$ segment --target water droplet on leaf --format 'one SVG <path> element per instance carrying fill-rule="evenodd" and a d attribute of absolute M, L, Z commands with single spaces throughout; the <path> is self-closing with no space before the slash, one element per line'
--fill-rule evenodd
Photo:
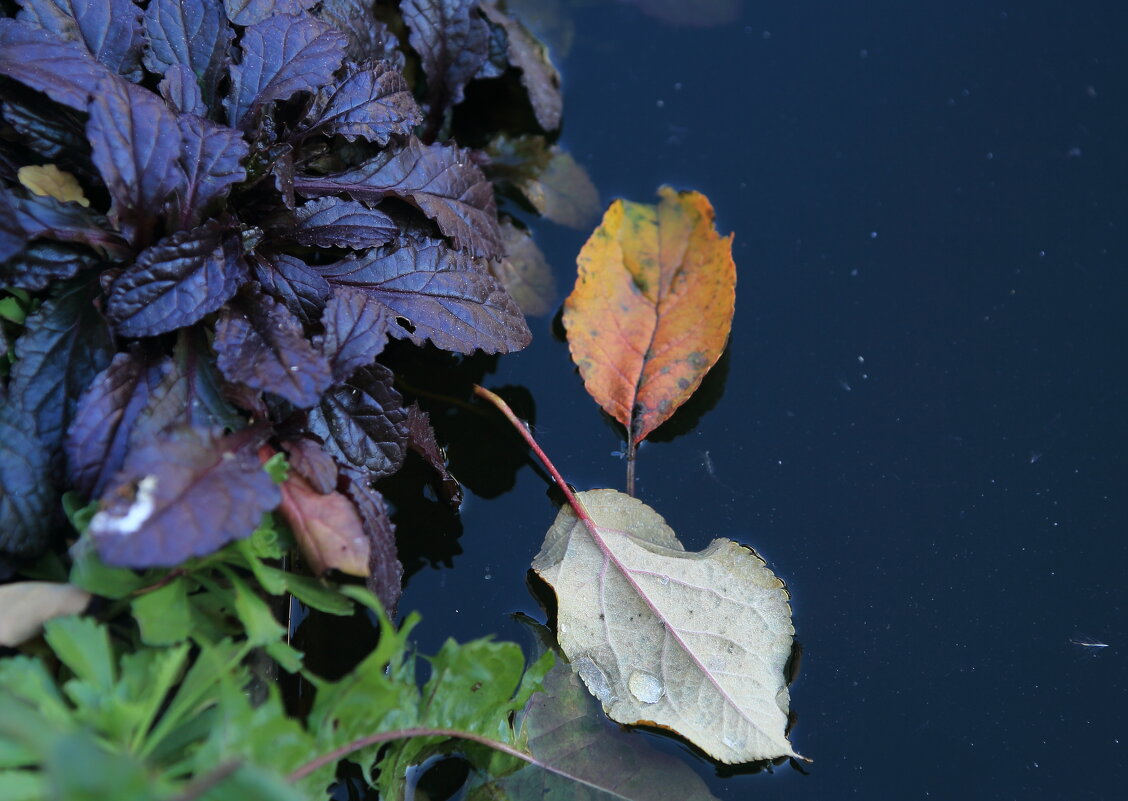
<path fill-rule="evenodd" d="M 629 676 L 628 687 L 633 696 L 642 703 L 650 704 L 657 703 L 665 693 L 665 689 L 661 681 L 650 673 L 643 671 L 635 671 Z"/>

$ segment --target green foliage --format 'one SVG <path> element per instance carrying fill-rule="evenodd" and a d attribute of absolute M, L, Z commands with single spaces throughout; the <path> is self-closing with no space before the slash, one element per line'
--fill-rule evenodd
<path fill-rule="evenodd" d="M 405 769 L 450 749 L 459 732 L 478 741 L 457 746 L 482 772 L 500 769 L 487 742 L 521 747 L 512 722 L 551 665 L 551 653 L 526 671 L 519 647 L 482 639 L 461 645 L 449 640 L 435 657 L 426 657 L 432 676 L 421 688 L 415 681 L 416 659 L 408 639 L 419 618 L 412 614 L 398 630 L 386 617 L 374 596 L 358 586 L 335 587 L 278 570 L 258 556 L 274 553 L 270 536 L 257 536 L 174 571 L 149 571 L 142 575 L 108 568 L 79 545 L 71 580 L 101 589 L 127 607 L 108 622 L 74 615 L 46 622 L 44 636 L 59 665 L 24 654 L 0 660 L 0 797 L 7 799 L 167 799 L 175 793 L 221 801 L 288 801 L 324 797 L 334 778 L 337 757 L 288 778 L 319 756 L 337 751 L 369 768 L 379 760 L 371 779 L 384 798 L 402 798 Z M 327 611 L 351 615 L 358 603 L 374 613 L 381 631 L 377 646 L 351 673 L 333 682 L 302 670 L 302 653 L 286 644 L 286 630 L 274 616 L 264 594 L 292 591 Z M 304 718 L 289 714 L 276 684 L 255 678 L 249 657 L 259 649 L 284 670 L 299 672 L 317 690 L 311 709 Z"/>

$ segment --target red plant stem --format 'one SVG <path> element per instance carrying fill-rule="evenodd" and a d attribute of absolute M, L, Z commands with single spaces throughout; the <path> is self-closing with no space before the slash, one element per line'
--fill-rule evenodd
<path fill-rule="evenodd" d="M 560 473 L 532 436 L 526 423 L 518 418 L 505 401 L 493 392 L 478 385 L 474 385 L 474 392 L 480 397 L 489 401 L 503 413 L 545 466 L 577 516 L 583 521 L 590 521 L 590 517 L 586 510 L 578 500 Z"/>
<path fill-rule="evenodd" d="M 475 733 L 453 729 L 418 727 L 374 734 L 354 741 L 314 759 L 292 772 L 287 778 L 290 783 L 297 782 L 323 766 L 333 763 L 357 751 L 370 746 L 405 738 L 436 736 L 469 740 L 510 755 L 537 766 L 546 767 L 531 755 L 509 745 Z"/>

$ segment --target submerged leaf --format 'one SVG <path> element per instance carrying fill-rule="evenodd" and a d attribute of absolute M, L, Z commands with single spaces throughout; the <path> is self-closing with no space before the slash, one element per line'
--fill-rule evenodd
<path fill-rule="evenodd" d="M 262 515 L 276 507 L 281 497 L 278 488 L 261 467 L 255 451 L 256 441 L 242 431 L 225 437 L 221 430 L 183 427 L 134 447 L 110 490 L 102 497 L 102 508 L 93 518 L 88 529 L 105 564 L 129 567 L 175 566 L 187 559 L 211 553 L 231 541 L 249 535 L 258 524 Z"/>
<path fill-rule="evenodd" d="M 552 312 L 557 300 L 557 294 L 554 276 L 546 258 L 527 230 L 520 229 L 507 220 L 502 223 L 502 234 L 505 244 L 506 253 L 501 262 L 489 262 L 490 270 L 526 315 L 539 316 Z"/>
<path fill-rule="evenodd" d="M 573 667 L 613 720 L 626 724 L 659 726 L 678 733 L 724 764 L 798 756 L 786 738 L 789 699 L 784 670 L 791 653 L 794 632 L 786 588 L 753 550 L 726 539 L 715 539 L 703 552 L 687 553 L 660 515 L 642 502 L 612 490 L 594 490 L 576 495 L 590 519 L 581 521 L 569 505 L 562 508 L 532 567 L 554 589 L 558 600 L 558 641 Z"/>
<path fill-rule="evenodd" d="M 734 311 L 736 272 L 731 253 L 732 236 L 720 238 L 713 225 L 713 208 L 702 194 L 663 187 L 659 206 L 615 200 L 577 258 L 579 270 L 573 293 L 565 300 L 563 318 L 572 355 L 590 395 L 626 429 L 636 445 L 667 419 L 692 395 L 726 346 Z"/>
<path fill-rule="evenodd" d="M 546 47 L 532 35 L 520 21 L 504 13 L 492 1 L 480 3 L 480 9 L 489 21 L 504 30 L 507 43 L 508 62 L 521 71 L 521 80 L 526 89 L 538 124 L 546 131 L 556 131 L 559 127 L 562 114 L 562 99 L 560 85 L 560 75 L 549 59 Z"/>
<path fill-rule="evenodd" d="M 497 136 L 489 146 L 490 161 L 486 169 L 492 178 L 506 181 L 518 189 L 541 215 L 554 222 L 581 230 L 587 228 L 599 214 L 599 192 L 584 169 L 567 151 L 554 144 L 550 146 L 542 136 L 524 136 L 514 139 Z"/>
<path fill-rule="evenodd" d="M 412 203 L 437 223 L 441 231 L 452 240 L 456 248 L 470 250 L 475 256 L 492 257 L 501 255 L 502 247 L 492 186 L 465 151 L 455 146 L 425 145 L 413 135 L 403 149 L 384 151 L 374 158 L 346 172 L 324 176 L 300 175 L 295 178 L 294 189 L 309 198 L 345 192 L 355 200 L 376 202 L 391 194 Z"/>

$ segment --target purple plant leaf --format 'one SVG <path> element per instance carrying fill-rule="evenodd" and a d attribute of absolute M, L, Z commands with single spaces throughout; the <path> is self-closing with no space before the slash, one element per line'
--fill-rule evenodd
<path fill-rule="evenodd" d="M 356 286 L 388 308 L 400 324 L 389 328 L 390 335 L 421 343 L 426 338 L 441 349 L 464 353 L 479 349 L 491 353 L 503 353 L 521 349 L 529 343 L 531 336 L 522 312 L 493 276 L 471 257 L 436 244 L 419 246 L 404 241 L 399 247 L 388 247 L 369 251 L 358 257 L 315 268 L 333 286 Z"/>
<path fill-rule="evenodd" d="M 295 439 L 286 440 L 281 443 L 291 468 L 299 474 L 320 494 L 328 494 L 336 489 L 338 481 L 338 472 L 336 463 L 318 442 L 304 437 Z"/>
<path fill-rule="evenodd" d="M 139 254 L 135 263 L 127 268 L 114 280 L 105 303 L 105 312 L 120 335 L 133 337 L 152 336 L 192 324 L 230 299 L 249 276 L 242 254 L 241 240 L 220 221 L 213 220 L 194 230 L 177 232 Z"/>
<path fill-rule="evenodd" d="M 365 583 L 367 588 L 379 598 L 387 614 L 394 619 L 402 590 L 403 567 L 398 558 L 395 536 L 395 529 L 383 496 L 368 483 L 368 478 L 354 470 L 346 470 L 347 483 L 346 492 L 357 508 L 370 544 L 369 559 L 369 573 Z"/>
<path fill-rule="evenodd" d="M 408 448 L 417 454 L 434 470 L 437 480 L 437 489 L 440 496 L 444 498 L 451 507 L 457 508 L 461 505 L 463 494 L 461 485 L 448 471 L 445 457 L 438 443 L 427 413 L 421 409 L 417 403 L 413 403 L 408 409 Z"/>
<path fill-rule="evenodd" d="M 259 110 L 270 101 L 286 99 L 301 91 L 313 92 L 330 81 L 333 74 L 340 66 L 345 54 L 346 36 L 311 16 L 296 16 L 280 14 L 248 27 L 244 32 L 241 43 L 242 61 L 231 67 L 232 90 L 225 102 L 229 124 L 247 129 L 253 126 Z"/>
<path fill-rule="evenodd" d="M 326 305 L 322 319 L 324 334 L 318 338 L 317 344 L 330 361 L 334 378 L 339 381 L 346 379 L 357 369 L 373 362 L 386 345 L 391 316 L 387 307 L 361 290 L 344 285 L 336 288 Z"/>
<path fill-rule="evenodd" d="M 262 288 L 279 300 L 303 322 L 312 323 L 320 318 L 331 290 L 327 281 L 314 269 L 295 257 L 284 254 L 274 254 L 268 258 L 257 254 L 252 260 L 255 277 Z"/>
<path fill-rule="evenodd" d="M 328 452 L 340 461 L 368 471 L 374 479 L 395 473 L 403 463 L 407 438 L 406 421 L 407 413 L 400 396 L 393 386 L 394 376 L 390 370 L 377 362 L 354 372 L 350 379 L 325 392 L 320 404 L 308 412 L 308 430 L 320 438 Z"/>
<path fill-rule="evenodd" d="M 34 435 L 35 421 L 31 414 L 20 407 L 16 399 L 10 396 L 0 400 L 0 554 L 23 556 L 33 556 L 42 551 L 48 543 L 54 522 L 53 518 L 56 496 L 52 475 L 50 454 Z"/>
<path fill-rule="evenodd" d="M 329 360 L 304 337 L 302 323 L 281 304 L 260 292 L 249 293 L 238 303 L 230 305 L 221 312 L 216 328 L 214 344 L 219 370 L 229 381 L 242 383 L 256 390 L 269 392 L 284 398 L 298 408 L 308 408 L 316 405 L 332 381 Z"/>
<path fill-rule="evenodd" d="M 4 186 L 0 185 L 0 262 L 4 262 L 22 250 L 29 239 L 29 235 L 16 219 L 15 199 Z"/>
<path fill-rule="evenodd" d="M 260 22 L 273 15 L 280 14 L 299 14 L 315 5 L 318 0 L 223 0 L 228 19 L 233 23 L 242 26 L 247 26 Z"/>
<path fill-rule="evenodd" d="M 182 329 L 178 334 L 171 368 L 153 392 L 129 435 L 129 449 L 148 441 L 173 426 L 222 427 L 236 431 L 245 425 L 245 420 L 223 397 L 222 379 L 214 365 L 214 360 L 203 331 L 196 329 Z"/>
<path fill-rule="evenodd" d="M 237 131 L 191 114 L 181 114 L 177 119 L 181 134 L 180 164 L 185 176 L 185 188 L 175 199 L 182 225 L 188 227 L 198 222 L 213 201 L 225 196 L 233 186 L 245 180 L 247 174 L 240 163 L 249 155 L 249 147 Z"/>
<path fill-rule="evenodd" d="M 409 30 L 409 42 L 421 59 L 427 80 L 427 94 L 431 112 L 440 114 L 448 108 L 458 104 L 463 98 L 465 85 L 474 77 L 488 56 L 490 34 L 488 25 L 478 14 L 478 0 L 404 0 L 400 8 Z"/>
<path fill-rule="evenodd" d="M 68 473 L 72 486 L 87 497 L 99 497 L 110 478 L 122 467 L 133 428 L 156 390 L 173 368 L 171 359 L 151 360 L 136 350 L 117 354 L 107 368 L 97 375 L 85 393 L 80 397 L 64 443 Z"/>
<path fill-rule="evenodd" d="M 81 271 L 97 265 L 98 259 L 88 249 L 42 240 L 31 243 L 21 252 L 0 264 L 0 286 L 35 291 L 41 290 L 58 280 L 72 278 Z"/>
<path fill-rule="evenodd" d="M 201 116 L 207 115 L 207 108 L 196 77 L 189 67 L 179 64 L 168 68 L 158 86 L 158 91 L 167 104 L 175 111 L 182 114 L 186 113 Z"/>
<path fill-rule="evenodd" d="M 133 241 L 147 237 L 168 196 L 183 189 L 184 177 L 176 162 L 180 154 L 181 138 L 175 115 L 158 96 L 143 88 L 113 77 L 102 81 L 90 104 L 87 134 L 92 146 L 92 158 L 104 181 L 112 199 L 109 217 Z"/>
<path fill-rule="evenodd" d="M 129 255 L 129 248 L 116 232 L 112 231 L 104 217 L 75 202 L 61 202 L 53 197 L 33 195 L 13 198 L 14 214 L 19 224 L 29 237 L 50 239 L 60 242 L 68 242 L 88 245 L 113 258 L 122 259 Z"/>
<path fill-rule="evenodd" d="M 319 247 L 338 247 L 360 249 L 378 246 L 394 239 L 398 229 L 393 220 L 382 212 L 354 201 L 345 201 L 331 196 L 307 202 L 295 210 L 296 225 L 287 232 L 288 237 L 301 244 Z"/>
<path fill-rule="evenodd" d="M 352 61 L 361 62 L 373 59 L 383 59 L 402 71 L 406 60 L 398 47 L 398 41 L 385 24 L 377 19 L 374 12 L 374 4 L 368 0 L 322 0 L 317 12 L 318 16 L 348 36 L 347 54 Z"/>
<path fill-rule="evenodd" d="M 73 111 L 55 103 L 44 103 L 40 94 L 25 89 L 21 92 L 13 86 L 4 88 L 3 118 L 19 135 L 21 144 L 43 157 L 46 163 L 53 163 L 71 172 L 92 175 L 94 170 L 89 158 L 89 145 L 86 139 L 84 122 Z"/>
<path fill-rule="evenodd" d="M 128 0 L 21 0 L 22 9 L 17 18 L 35 24 L 63 39 L 82 43 L 96 59 L 115 73 L 135 83 L 143 78 L 140 63 L 143 41 L 140 7 Z"/>
<path fill-rule="evenodd" d="M 356 200 L 374 202 L 391 195 L 407 200 L 436 222 L 443 234 L 451 238 L 456 248 L 468 250 L 476 256 L 499 257 L 504 253 L 492 186 L 466 152 L 455 146 L 443 145 L 424 145 L 413 135 L 403 149 L 384 151 L 372 159 L 346 172 L 324 176 L 300 175 L 295 178 L 295 190 L 309 198 L 344 192 Z"/>
<path fill-rule="evenodd" d="M 88 530 L 103 561 L 110 565 L 139 568 L 177 565 L 190 558 L 208 555 L 232 541 L 250 535 L 264 513 L 276 508 L 281 498 L 278 488 L 261 467 L 256 451 L 259 438 L 246 431 L 224 436 L 221 429 L 180 427 L 159 438 L 138 445 L 129 452 L 124 466 L 102 498 L 102 509 L 92 519 Z"/>
<path fill-rule="evenodd" d="M 79 278 L 69 282 L 56 284 L 49 299 L 26 321 L 24 333 L 15 343 L 16 361 L 12 367 L 9 392 L 35 420 L 35 431 L 43 447 L 52 455 L 58 452 L 80 396 L 98 373 L 109 364 L 114 350 L 108 326 L 93 304 L 98 292 L 97 279 Z"/>
<path fill-rule="evenodd" d="M 508 62 L 521 71 L 521 80 L 525 87 L 538 124 L 547 132 L 559 129 L 562 113 L 562 97 L 560 85 L 560 75 L 550 61 L 545 47 L 517 20 L 501 11 L 493 2 L 482 2 L 479 9 L 486 18 L 504 32 Z"/>
<path fill-rule="evenodd" d="M 216 88 L 224 73 L 234 32 L 227 21 L 222 3 L 217 0 L 151 0 L 145 12 L 144 29 L 148 36 L 148 45 L 144 54 L 144 65 L 155 74 L 167 74 L 169 69 L 179 66 L 187 67 L 195 78 L 205 103 L 210 105 L 216 98 Z M 191 110 L 181 105 L 181 110 Z"/>
<path fill-rule="evenodd" d="M 344 75 L 334 84 L 319 91 L 307 119 L 307 134 L 341 135 L 351 142 L 358 137 L 386 146 L 393 136 L 406 136 L 422 121 L 423 117 L 403 76 L 387 62 L 378 61 L 367 65 L 348 64 Z"/>
<path fill-rule="evenodd" d="M 78 111 L 86 112 L 89 98 L 98 92 L 99 82 L 112 74 L 101 64 L 95 60 L 83 46 L 71 41 L 64 40 L 49 32 L 26 22 L 8 18 L 0 18 L 0 75 L 5 75 L 29 87 L 45 93 L 53 100 Z M 51 64 L 51 69 L 44 69 L 43 64 Z"/>

